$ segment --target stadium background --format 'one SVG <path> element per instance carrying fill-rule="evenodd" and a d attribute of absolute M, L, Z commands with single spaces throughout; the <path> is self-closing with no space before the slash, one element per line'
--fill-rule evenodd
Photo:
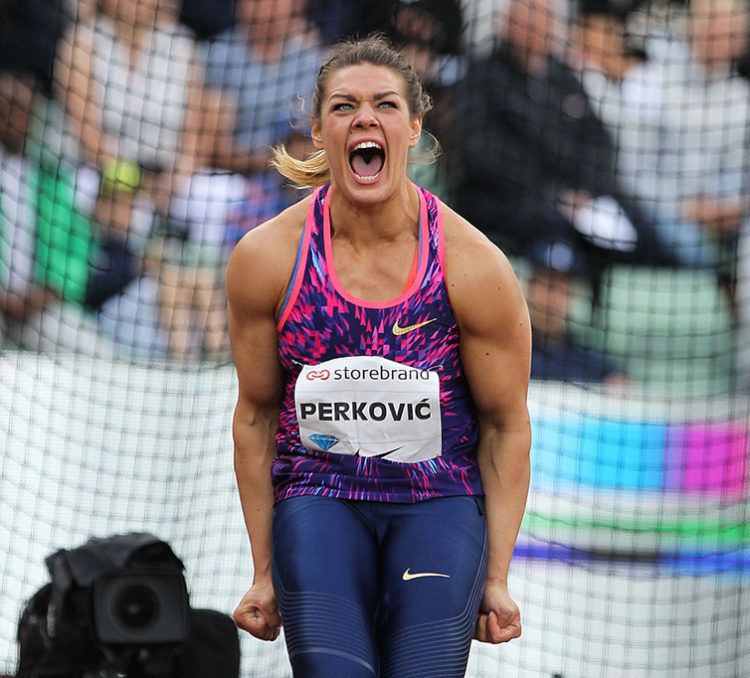
<path fill-rule="evenodd" d="M 0 554 L 0 672 L 15 670 L 15 631 L 22 603 L 48 579 L 42 559 L 56 548 L 77 546 L 90 536 L 147 530 L 168 541 L 185 563 L 192 604 L 230 612 L 251 577 L 248 546 L 234 486 L 229 425 L 236 387 L 226 341 L 221 273 L 229 250 L 240 236 L 300 195 L 264 169 L 269 144 L 282 142 L 303 154 L 309 87 L 328 43 L 344 35 L 383 29 L 406 48 L 437 103 L 425 122 L 444 147 L 436 165 L 414 165 L 412 176 L 466 214 L 508 253 L 529 295 L 537 339 L 530 399 L 533 429 L 531 496 L 511 571 L 511 590 L 523 609 L 524 637 L 504 647 L 473 646 L 470 676 L 750 676 L 748 457 L 748 158 L 750 91 L 746 53 L 748 8 L 738 0 L 698 0 L 692 3 L 538 0 L 431 0 L 380 2 L 239 0 L 235 18 L 229 2 L 122 0 L 2 0 L 0 9 Z M 243 638 L 243 676 L 289 676 L 283 646 Z"/>

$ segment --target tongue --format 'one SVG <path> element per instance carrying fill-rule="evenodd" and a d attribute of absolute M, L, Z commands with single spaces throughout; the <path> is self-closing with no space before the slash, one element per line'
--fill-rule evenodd
<path fill-rule="evenodd" d="M 352 168 L 357 175 L 367 177 L 376 175 L 383 168 L 383 157 L 378 153 L 373 153 L 368 163 L 362 153 L 355 153 L 351 161 Z"/>

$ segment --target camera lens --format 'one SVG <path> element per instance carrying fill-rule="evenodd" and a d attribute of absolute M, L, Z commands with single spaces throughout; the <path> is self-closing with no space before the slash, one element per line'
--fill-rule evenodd
<path fill-rule="evenodd" d="M 141 629 L 147 626 L 157 617 L 159 605 L 158 600 L 151 589 L 141 584 L 135 584 L 124 588 L 116 596 L 113 607 L 116 617 L 127 627 L 133 629 Z"/>

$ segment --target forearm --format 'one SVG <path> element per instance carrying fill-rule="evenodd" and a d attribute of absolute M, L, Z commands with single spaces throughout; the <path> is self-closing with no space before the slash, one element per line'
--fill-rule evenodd
<path fill-rule="evenodd" d="M 269 413 L 258 415 L 244 412 L 239 407 L 236 413 L 233 427 L 235 443 L 234 461 L 235 473 L 245 522 L 251 545 L 254 573 L 254 579 L 270 577 L 272 557 L 272 536 L 273 490 L 271 479 L 271 465 L 275 455 L 275 433 L 277 425 L 277 418 Z"/>
<path fill-rule="evenodd" d="M 506 584 L 513 551 L 525 508 L 530 480 L 530 462 L 529 458 L 530 434 L 528 429 L 506 433 L 494 428 L 482 434 L 478 452 L 479 468 L 485 496 L 489 550 L 487 578 Z"/>

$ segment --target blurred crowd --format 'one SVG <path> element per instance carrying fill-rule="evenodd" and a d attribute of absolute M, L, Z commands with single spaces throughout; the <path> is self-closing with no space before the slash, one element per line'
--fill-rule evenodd
<path fill-rule="evenodd" d="M 534 378 L 589 382 L 628 381 L 626 371 L 602 351 L 578 343 L 567 322 L 572 295 L 584 293 L 594 323 L 608 271 L 620 265 L 697 272 L 717 286 L 737 337 L 735 363 L 739 372 L 750 360 L 740 349 L 750 345 L 750 224 L 750 95 L 747 0 L 694 0 L 688 5 L 655 0 L 105 0 L 0 0 L 0 335 L 5 345 L 38 350 L 69 349 L 127 359 L 226 360 L 228 351 L 222 274 L 229 252 L 242 235 L 303 196 L 268 168 L 271 147 L 283 143 L 297 158 L 308 154 L 309 95 L 328 46 L 344 37 L 382 31 L 405 50 L 435 102 L 411 173 L 414 180 L 437 194 L 500 245 L 522 272 L 534 324 Z M 435 164 L 417 162 L 432 150 L 436 138 L 443 150 Z"/>

